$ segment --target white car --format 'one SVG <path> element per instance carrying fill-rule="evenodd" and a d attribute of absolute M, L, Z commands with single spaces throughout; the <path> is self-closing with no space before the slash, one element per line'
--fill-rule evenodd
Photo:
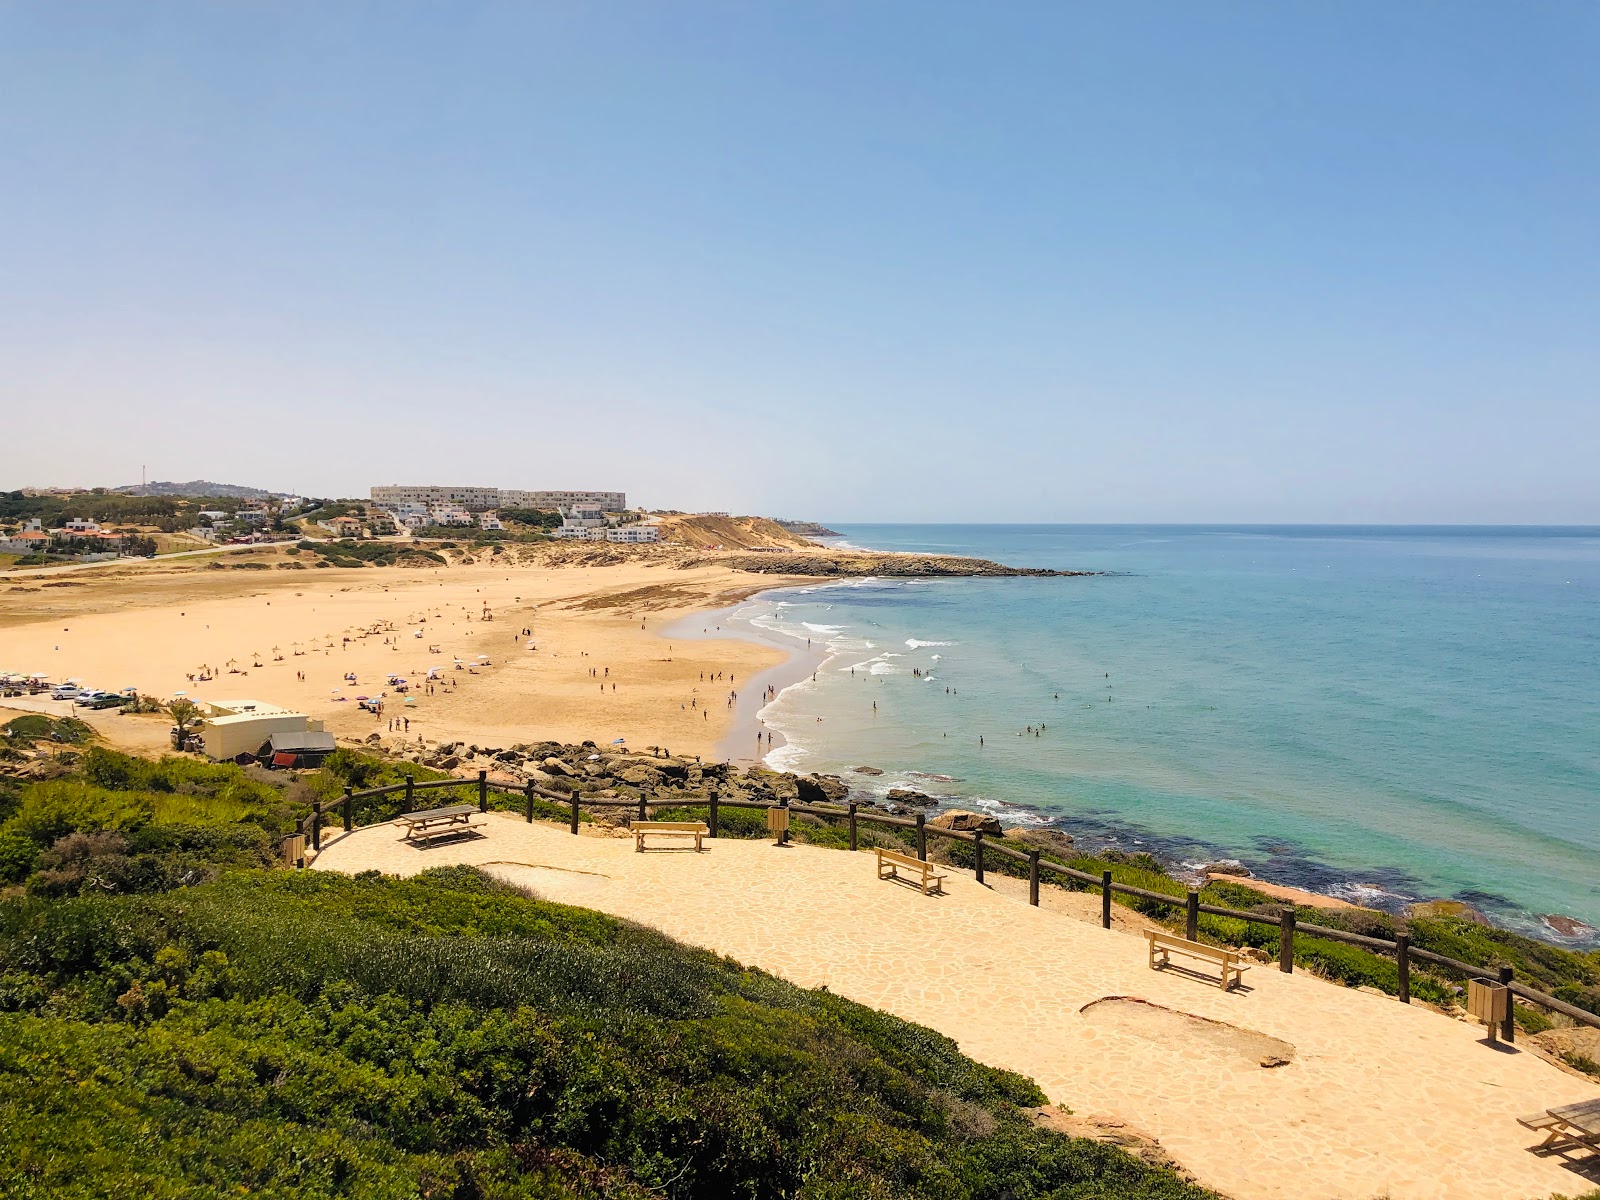
<path fill-rule="evenodd" d="M 73 700 L 80 694 L 80 688 L 75 684 L 60 684 L 53 688 L 51 694 L 51 700 Z"/>
<path fill-rule="evenodd" d="M 88 706 L 106 694 L 91 688 L 84 688 L 79 690 L 73 700 L 74 706 Z"/>

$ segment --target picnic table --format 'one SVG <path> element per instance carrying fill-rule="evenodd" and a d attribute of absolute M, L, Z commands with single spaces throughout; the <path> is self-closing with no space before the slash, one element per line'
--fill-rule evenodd
<path fill-rule="evenodd" d="M 1540 1147 L 1555 1147 L 1565 1150 L 1577 1145 L 1600 1155 L 1600 1098 L 1568 1105 L 1555 1107 L 1535 1116 L 1519 1118 L 1519 1123 L 1533 1130 L 1545 1132 L 1545 1139 Z"/>
<path fill-rule="evenodd" d="M 403 840 L 412 841 L 419 838 L 425 842 L 430 842 L 433 837 L 474 828 L 470 818 L 479 812 L 477 806 L 469 804 L 458 804 L 427 810 L 422 810 L 401 814 L 396 820 L 408 828 Z"/>

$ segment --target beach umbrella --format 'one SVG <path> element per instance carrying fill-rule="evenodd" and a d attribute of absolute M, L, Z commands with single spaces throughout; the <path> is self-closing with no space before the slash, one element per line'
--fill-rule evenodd
<path fill-rule="evenodd" d="M 625 738 L 621 737 L 614 739 L 611 744 L 616 745 L 625 743 Z"/>
<path fill-rule="evenodd" d="M 358 701 L 367 700 L 371 697 L 364 694 L 355 697 Z"/>

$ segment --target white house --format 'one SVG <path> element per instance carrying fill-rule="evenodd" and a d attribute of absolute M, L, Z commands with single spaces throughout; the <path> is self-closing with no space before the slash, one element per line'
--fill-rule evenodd
<path fill-rule="evenodd" d="M 660 530 L 658 526 L 637 524 L 609 529 L 605 532 L 605 537 L 608 542 L 627 543 L 654 543 L 660 541 Z"/>

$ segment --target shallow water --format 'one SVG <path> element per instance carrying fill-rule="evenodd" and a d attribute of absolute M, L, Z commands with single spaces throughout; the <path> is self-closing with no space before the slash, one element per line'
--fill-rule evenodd
<path fill-rule="evenodd" d="M 983 556 L 1014 564 L 1117 572 L 1104 578 L 857 581 L 768 595 L 740 606 L 734 617 L 832 651 L 817 679 L 790 687 L 762 714 L 789 742 L 768 760 L 785 769 L 841 772 L 866 791 L 905 786 L 1065 827 L 1087 844 L 1153 849 L 1181 863 L 1236 857 L 1263 877 L 1393 908 L 1417 897 L 1463 897 L 1504 922 L 1548 933 L 1537 917 L 1550 912 L 1600 923 L 1600 529 L 1324 527 L 850 526 L 841 530 L 857 546 Z M 860 763 L 885 769 L 881 778 L 848 775 Z"/>

